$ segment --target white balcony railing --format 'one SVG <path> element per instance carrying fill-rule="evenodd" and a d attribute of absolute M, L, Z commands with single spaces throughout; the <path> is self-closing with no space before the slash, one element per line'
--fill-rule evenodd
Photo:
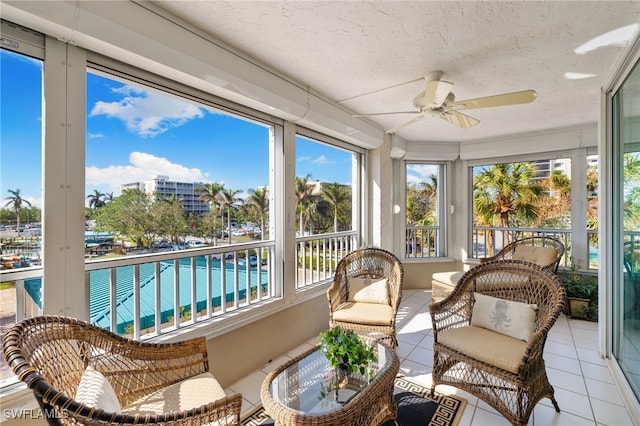
<path fill-rule="evenodd" d="M 346 231 L 342 232 L 296 237 L 296 258 L 297 262 L 296 275 L 296 289 L 303 289 L 331 279 L 338 263 L 346 254 L 357 248 L 357 231 Z"/>

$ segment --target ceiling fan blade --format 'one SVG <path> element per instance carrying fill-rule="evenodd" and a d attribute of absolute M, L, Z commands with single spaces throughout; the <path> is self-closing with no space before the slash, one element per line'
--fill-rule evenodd
<path fill-rule="evenodd" d="M 480 123 L 480 121 L 474 118 L 454 110 L 446 111 L 440 114 L 440 118 L 462 128 L 469 128 L 474 126 Z"/>
<path fill-rule="evenodd" d="M 439 108 L 445 101 L 451 90 L 454 84 L 449 82 L 438 80 L 433 80 L 427 82 L 424 98 L 424 106 L 431 109 Z"/>
<path fill-rule="evenodd" d="M 369 116 L 384 115 L 405 114 L 414 114 L 421 113 L 421 111 L 417 110 L 412 110 L 410 111 L 400 111 L 388 112 L 370 113 L 358 114 L 354 114 L 350 117 L 364 117 Z"/>
<path fill-rule="evenodd" d="M 480 108 L 496 107 L 528 103 L 532 102 L 537 98 L 537 93 L 533 90 L 522 91 L 485 97 L 458 101 L 446 105 L 447 107 L 456 110 Z"/>
<path fill-rule="evenodd" d="M 422 114 L 410 120 L 405 122 L 394 128 L 389 129 L 385 130 L 385 133 L 390 134 L 392 134 L 403 128 L 408 126 L 420 120 L 426 116 Z"/>

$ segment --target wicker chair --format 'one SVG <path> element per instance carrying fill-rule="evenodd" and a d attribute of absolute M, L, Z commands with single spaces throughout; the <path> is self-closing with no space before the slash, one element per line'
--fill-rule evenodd
<path fill-rule="evenodd" d="M 345 329 L 350 329 L 361 335 L 379 335 L 392 347 L 397 346 L 395 320 L 401 297 L 404 272 L 402 264 L 395 255 L 382 249 L 374 248 L 362 248 L 347 254 L 339 263 L 336 269 L 334 279 L 327 292 L 330 311 L 329 327 L 341 326 Z M 384 283 L 386 287 L 385 293 L 388 297 L 385 303 L 370 303 L 366 301 L 354 300 L 355 279 L 386 280 Z"/>
<path fill-rule="evenodd" d="M 514 259 L 521 260 L 530 261 L 538 264 L 551 272 L 556 273 L 560 262 L 565 252 L 565 247 L 559 240 L 549 237 L 530 237 L 514 241 L 503 248 L 500 252 L 493 256 L 485 258 L 480 258 L 480 263 L 498 260 Z M 432 301 L 439 301 L 448 296 L 449 294 L 466 271 L 448 271 L 444 272 L 437 272 L 432 275 Z"/>
<path fill-rule="evenodd" d="M 557 272 L 560 262 L 565 252 L 565 245 L 560 241 L 551 237 L 541 236 L 543 237 L 530 237 L 517 240 L 507 245 L 498 253 L 490 257 L 480 259 L 481 263 L 486 262 L 490 262 L 496 260 L 501 260 L 514 259 L 531 261 L 538 264 L 544 269 L 557 274 Z M 538 262 L 531 258 L 532 255 L 535 256 L 535 248 L 543 248 L 555 248 L 555 257 L 551 256 L 544 256 L 546 260 Z M 528 250 L 518 254 L 524 248 Z"/>
<path fill-rule="evenodd" d="M 515 260 L 502 260 L 483 263 L 466 272 L 450 295 L 443 300 L 430 305 L 434 339 L 434 353 L 432 394 L 437 385 L 446 384 L 459 388 L 480 398 L 506 417 L 513 425 L 526 425 L 534 407 L 544 397 L 550 398 L 557 412 L 560 411 L 554 396 L 554 390 L 547 378 L 543 354 L 547 334 L 562 311 L 565 299 L 564 289 L 556 275 L 530 262 Z M 521 335 L 530 337 L 514 337 L 504 334 L 504 328 L 497 331 L 479 324 L 488 318 L 493 325 L 498 326 L 498 319 L 513 331 L 519 328 L 517 323 L 527 316 L 529 328 L 521 326 Z M 480 311 L 479 299 L 491 299 L 477 294 L 494 297 L 490 310 Z M 499 304 L 510 304 L 508 315 L 500 316 Z M 525 303 L 538 305 L 536 310 Z M 524 302 L 514 304 L 506 301 Z M 526 316 L 521 309 L 526 309 Z"/>
<path fill-rule="evenodd" d="M 4 356 L 16 375 L 31 388 L 49 424 L 82 424 L 86 425 L 129 424 L 197 425 L 202 424 L 225 425 L 240 425 L 242 394 L 226 396 L 209 371 L 205 338 L 198 338 L 176 343 L 156 344 L 138 342 L 126 339 L 96 326 L 75 319 L 52 316 L 41 316 L 26 319 L 14 325 L 3 337 Z M 111 386 L 121 407 L 121 413 L 105 411 L 78 401 L 76 394 L 81 380 L 88 366 L 101 373 Z M 157 407 L 161 407 L 165 410 L 157 414 Z"/>

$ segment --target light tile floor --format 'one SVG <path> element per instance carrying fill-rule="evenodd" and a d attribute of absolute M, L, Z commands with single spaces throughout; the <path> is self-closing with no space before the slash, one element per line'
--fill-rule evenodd
<path fill-rule="evenodd" d="M 569 319 L 561 315 L 549 334 L 545 348 L 545 358 L 549 379 L 555 390 L 561 413 L 556 413 L 548 399 L 541 401 L 535 408 L 528 425 L 545 426 L 559 425 L 624 426 L 633 424 L 606 365 L 599 355 L 597 349 L 598 335 L 596 323 Z M 400 373 L 410 377 L 426 386 L 430 386 L 433 357 L 433 337 L 428 309 L 432 297 L 429 290 L 408 290 L 403 293 L 403 298 L 397 319 L 399 345 L 396 351 L 401 361 Z M 250 412 L 260 403 L 260 387 L 268 372 L 315 344 L 317 339 L 312 339 L 230 386 L 226 392 L 241 392 L 243 396 L 243 414 Z M 458 394 L 468 401 L 459 426 L 508 426 L 508 422 L 492 408 L 472 395 L 448 386 L 438 386 L 438 391 Z"/>

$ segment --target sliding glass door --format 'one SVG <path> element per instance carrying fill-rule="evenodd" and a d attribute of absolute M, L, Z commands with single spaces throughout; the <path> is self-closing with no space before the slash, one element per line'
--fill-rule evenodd
<path fill-rule="evenodd" d="M 613 194 L 614 206 L 613 307 L 613 354 L 617 360 L 623 373 L 637 398 L 640 399 L 640 62 L 636 64 L 612 98 L 613 126 Z"/>

